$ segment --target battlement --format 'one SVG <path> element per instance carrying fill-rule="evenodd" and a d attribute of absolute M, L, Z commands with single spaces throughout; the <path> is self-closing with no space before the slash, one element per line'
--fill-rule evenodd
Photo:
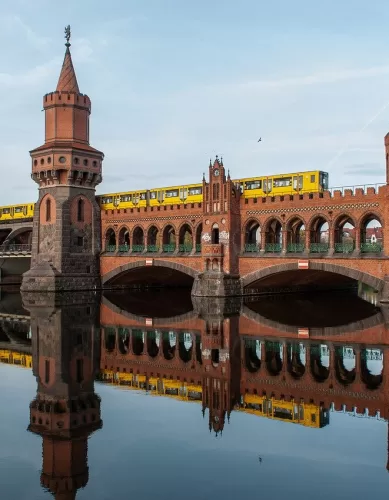
<path fill-rule="evenodd" d="M 65 106 L 69 105 L 74 106 L 78 106 L 91 111 L 91 102 L 89 97 L 84 94 L 80 94 L 72 92 L 65 92 L 55 91 L 45 95 L 43 98 L 43 107 L 46 109 L 52 106 L 56 106 L 60 105 Z"/>
<path fill-rule="evenodd" d="M 109 210 L 102 210 L 102 217 L 106 216 L 128 214 L 145 214 L 149 215 L 151 213 L 157 218 L 159 213 L 166 215 L 173 211 L 175 215 L 177 210 L 185 213 L 192 212 L 197 214 L 202 212 L 203 202 L 198 203 L 182 204 L 177 204 L 157 206 L 150 206 L 129 208 L 125 208 Z M 100 197 L 97 197 L 97 202 L 100 202 Z M 172 213 L 172 218 L 174 216 Z"/>
<path fill-rule="evenodd" d="M 306 205 L 315 201 L 324 202 L 329 200 L 340 201 L 351 201 L 356 202 L 361 201 L 365 201 L 382 197 L 387 193 L 387 185 L 375 185 L 377 186 L 356 187 L 334 188 L 334 189 L 322 192 L 297 194 L 289 194 L 256 198 L 241 198 L 241 208 L 256 208 L 260 205 L 264 204 L 269 205 L 281 203 L 297 205 Z"/>

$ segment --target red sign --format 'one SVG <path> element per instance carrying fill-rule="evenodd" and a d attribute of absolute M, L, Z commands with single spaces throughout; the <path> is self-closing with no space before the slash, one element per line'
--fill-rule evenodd
<path fill-rule="evenodd" d="M 298 269 L 304 270 L 309 269 L 309 261 L 307 260 L 299 260 L 298 263 Z"/>
<path fill-rule="evenodd" d="M 146 259 L 146 266 L 152 266 L 153 264 L 153 259 Z"/>
<path fill-rule="evenodd" d="M 309 329 L 307 328 L 299 328 L 298 331 L 298 337 L 302 337 L 309 338 Z"/>

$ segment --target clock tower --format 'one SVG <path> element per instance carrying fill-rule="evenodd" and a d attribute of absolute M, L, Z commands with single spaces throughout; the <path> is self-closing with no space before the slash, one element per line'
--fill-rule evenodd
<path fill-rule="evenodd" d="M 222 158 L 216 157 L 213 163 L 210 159 L 209 170 L 209 183 L 203 177 L 203 222 L 202 243 L 203 273 L 196 278 L 192 292 L 196 296 L 223 296 L 240 295 L 241 289 L 239 276 L 238 259 L 240 251 L 240 190 L 234 184 L 230 177 L 229 172 L 226 174 Z"/>

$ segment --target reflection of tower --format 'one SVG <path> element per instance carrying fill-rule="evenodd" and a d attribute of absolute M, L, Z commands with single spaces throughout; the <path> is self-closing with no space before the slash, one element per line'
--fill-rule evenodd
<path fill-rule="evenodd" d="M 33 372 L 37 380 L 37 395 L 30 405 L 30 431 L 43 437 L 43 462 L 41 478 L 41 484 L 52 492 L 56 499 L 65 500 L 75 499 L 78 488 L 84 487 L 88 480 L 87 451 L 87 440 L 90 434 L 102 426 L 100 415 L 100 397 L 94 393 L 94 379 L 99 366 L 99 354 L 100 350 L 99 331 L 96 320 L 98 309 L 92 301 L 89 305 L 56 305 L 50 299 L 38 306 L 25 304 L 31 313 Z M 88 304 L 87 297 L 84 304 Z"/>
<path fill-rule="evenodd" d="M 228 317 L 218 314 L 204 314 L 205 325 L 202 335 L 202 350 L 204 374 L 203 379 L 203 414 L 205 414 L 205 408 L 209 408 L 209 429 L 217 435 L 223 432 L 226 416 L 229 422 L 230 414 L 235 404 L 239 402 L 240 396 L 240 347 L 238 326 L 240 318 L 236 315 Z"/>

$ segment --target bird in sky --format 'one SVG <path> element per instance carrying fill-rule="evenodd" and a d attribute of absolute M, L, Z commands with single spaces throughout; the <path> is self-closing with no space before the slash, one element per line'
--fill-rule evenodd
<path fill-rule="evenodd" d="M 262 140 L 262 138 L 260 137 L 257 142 L 261 142 Z"/>

